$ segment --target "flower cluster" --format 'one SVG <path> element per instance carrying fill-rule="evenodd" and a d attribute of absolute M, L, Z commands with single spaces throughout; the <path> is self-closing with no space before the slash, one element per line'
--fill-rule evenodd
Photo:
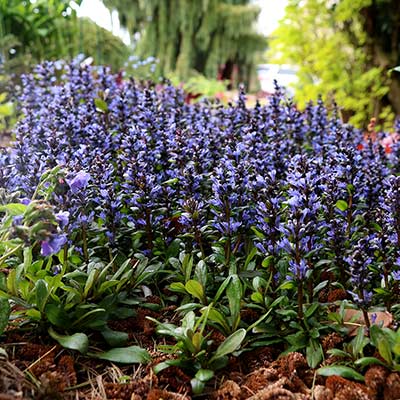
<path fill-rule="evenodd" d="M 52 254 L 66 244 L 83 252 L 85 259 L 106 249 L 112 257 L 120 253 L 130 256 L 138 252 L 153 256 L 165 253 L 178 243 L 178 248 L 196 250 L 198 256 L 215 263 L 222 261 L 210 255 L 216 247 L 223 249 L 223 265 L 230 265 L 233 257 L 244 257 L 256 248 L 260 266 L 263 259 L 276 279 L 300 283 L 310 278 L 316 284 L 328 266 L 331 274 L 329 280 L 338 279 L 342 284 L 358 285 L 359 291 L 353 293 L 357 302 L 370 303 L 370 294 L 382 275 L 395 277 L 399 268 L 397 249 L 399 238 L 398 178 L 388 178 L 398 170 L 400 153 L 395 142 L 390 153 L 382 146 L 382 140 L 390 135 L 380 134 L 375 140 L 339 120 L 337 109 L 329 114 L 321 100 L 300 112 L 292 101 L 285 98 L 279 87 L 267 106 L 246 107 L 243 90 L 236 103 L 224 106 L 215 101 L 205 100 L 195 104 L 188 104 L 182 91 L 168 84 L 160 85 L 121 78 L 104 67 L 91 67 L 76 60 L 69 64 L 47 62 L 37 67 L 33 74 L 24 77 L 20 97 L 20 108 L 24 116 L 16 127 L 16 140 L 11 148 L 0 154 L 0 182 L 8 192 L 19 191 L 21 197 L 31 197 L 43 173 L 59 165 L 66 171 L 65 179 L 60 179 L 48 201 L 60 212 L 57 217 L 62 236 L 45 238 L 42 255 Z M 376 251 L 366 253 L 364 249 L 373 246 Z"/>

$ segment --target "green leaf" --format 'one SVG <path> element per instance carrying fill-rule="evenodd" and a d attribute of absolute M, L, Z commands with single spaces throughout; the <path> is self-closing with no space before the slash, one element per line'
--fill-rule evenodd
<path fill-rule="evenodd" d="M 39 279 L 35 284 L 36 304 L 40 312 L 44 312 L 44 309 L 46 305 L 48 297 L 49 297 L 48 285 L 47 284 L 43 279 Z"/>
<path fill-rule="evenodd" d="M 222 294 L 228 285 L 231 279 L 230 275 L 229 277 L 226 278 L 219 287 L 217 292 L 214 298 L 213 302 L 216 303 L 219 299 Z"/>
<path fill-rule="evenodd" d="M 32 263 L 32 248 L 30 247 L 25 247 L 23 251 L 24 267 L 24 272 L 26 273 L 31 265 Z"/>
<path fill-rule="evenodd" d="M 89 326 L 93 327 L 96 326 L 103 325 L 106 319 L 107 313 L 105 309 L 101 308 L 97 308 L 89 311 L 85 313 L 77 319 L 73 321 L 72 326 L 88 327 Z"/>
<path fill-rule="evenodd" d="M 377 347 L 381 336 L 383 333 L 380 327 L 374 324 L 370 328 L 370 335 L 371 343 L 376 347 Z"/>
<path fill-rule="evenodd" d="M 338 200 L 335 205 L 338 209 L 342 211 L 346 211 L 348 208 L 348 203 L 346 201 L 342 200 Z"/>
<path fill-rule="evenodd" d="M 48 332 L 51 337 L 59 343 L 62 347 L 72 350 L 76 350 L 83 354 L 87 353 L 89 342 L 87 335 L 83 333 L 76 333 L 70 336 L 66 335 L 62 335 L 57 333 L 51 328 L 49 328 Z"/>
<path fill-rule="evenodd" d="M 109 289 L 119 284 L 120 281 L 116 280 L 112 280 L 114 281 L 106 281 L 101 284 L 99 288 L 96 292 L 96 293 L 101 294 L 105 292 Z"/>
<path fill-rule="evenodd" d="M 365 346 L 368 342 L 368 339 L 365 338 L 364 331 L 364 327 L 359 327 L 357 331 L 357 335 L 356 336 L 353 340 L 352 342 L 354 355 L 358 356 L 361 355 L 363 350 Z"/>
<path fill-rule="evenodd" d="M 314 340 L 310 340 L 309 345 L 306 349 L 306 358 L 309 366 L 314 369 L 322 362 L 323 358 L 323 351 L 321 346 L 318 341 Z"/>
<path fill-rule="evenodd" d="M 105 113 L 108 111 L 108 106 L 106 102 L 103 99 L 99 98 L 95 98 L 94 101 L 97 111 Z"/>
<path fill-rule="evenodd" d="M 339 313 L 335 312 L 330 312 L 332 313 L 328 313 L 328 319 L 339 324 L 339 325 L 343 323 L 343 318 Z"/>
<path fill-rule="evenodd" d="M 14 296 L 18 297 L 18 284 L 19 278 L 17 277 L 17 273 L 16 269 L 11 269 L 8 274 L 7 279 L 7 290 L 9 294 Z"/>
<path fill-rule="evenodd" d="M 246 335 L 246 330 L 242 328 L 233 333 L 228 337 L 224 340 L 224 342 L 220 344 L 215 353 L 210 360 L 210 363 L 215 360 L 233 352 L 239 348 Z"/>
<path fill-rule="evenodd" d="M 288 298 L 284 295 L 280 296 L 273 301 L 273 302 L 268 306 L 272 308 L 280 304 L 281 303 L 285 303 L 285 300 Z M 294 311 L 293 309 L 292 311 Z M 297 313 L 296 314 L 297 316 Z"/>
<path fill-rule="evenodd" d="M 195 348 L 195 353 L 196 353 L 200 352 L 202 345 L 204 341 L 204 338 L 201 332 L 195 332 L 192 337 L 191 339 L 193 347 Z"/>
<path fill-rule="evenodd" d="M 6 292 L 7 290 L 7 280 L 6 275 L 2 272 L 0 272 L 0 290 Z"/>
<path fill-rule="evenodd" d="M 378 343 L 378 350 L 381 357 L 390 365 L 392 365 L 393 361 L 390 344 L 387 338 L 383 335 L 382 335 Z"/>
<path fill-rule="evenodd" d="M 61 328 L 69 326 L 70 322 L 70 319 L 68 314 L 64 309 L 61 304 L 58 305 L 50 303 L 45 306 L 45 310 L 44 311 L 47 318 L 51 324 Z"/>
<path fill-rule="evenodd" d="M 265 239 L 265 235 L 255 227 L 253 226 L 252 225 L 251 229 L 259 239 Z"/>
<path fill-rule="evenodd" d="M 204 391 L 205 385 L 205 383 L 200 380 L 196 378 L 194 378 L 190 380 L 193 394 L 200 394 Z"/>
<path fill-rule="evenodd" d="M 264 319 L 266 319 L 272 311 L 274 309 L 270 308 L 267 312 L 258 319 L 252 324 L 247 327 L 246 331 L 248 332 L 252 330 L 253 330 L 254 333 L 256 328 Z"/>
<path fill-rule="evenodd" d="M 253 246 L 246 258 L 244 265 L 244 270 L 247 270 L 247 268 L 250 264 L 250 263 L 254 258 L 258 252 L 257 248 Z"/>
<path fill-rule="evenodd" d="M 263 304 L 264 302 L 264 296 L 259 292 L 255 292 L 250 295 L 252 302 Z"/>
<path fill-rule="evenodd" d="M 320 368 L 316 371 L 318 375 L 327 376 L 331 376 L 335 375 L 343 377 L 349 379 L 354 379 L 360 381 L 364 381 L 364 376 L 359 373 L 353 369 L 349 367 L 345 366 L 341 366 L 337 365 L 339 366 L 325 366 Z"/>
<path fill-rule="evenodd" d="M 186 284 L 185 287 L 186 291 L 193 296 L 198 299 L 204 304 L 206 304 L 206 302 L 204 290 L 203 286 L 197 281 L 193 280 L 189 280 Z"/>
<path fill-rule="evenodd" d="M 329 354 L 334 356 L 343 358 L 348 359 L 346 358 L 351 358 L 352 356 L 351 354 L 345 351 L 339 349 L 333 348 L 335 349 L 330 349 L 326 352 Z"/>
<path fill-rule="evenodd" d="M 179 359 L 172 359 L 160 363 L 156 365 L 153 369 L 154 373 L 157 374 L 162 371 L 172 366 L 182 366 L 182 364 L 184 364 L 183 360 Z"/>
<path fill-rule="evenodd" d="M 315 295 L 321 290 L 326 287 L 329 281 L 327 280 L 321 282 L 313 288 L 313 295 Z"/>
<path fill-rule="evenodd" d="M 224 357 L 220 357 L 209 362 L 208 365 L 209 368 L 215 370 L 213 371 L 219 370 L 225 368 L 228 364 L 229 360 L 228 356 L 222 356 Z"/>
<path fill-rule="evenodd" d="M 353 184 L 347 184 L 346 186 L 347 192 L 351 195 L 353 195 L 355 190 L 355 188 Z"/>
<path fill-rule="evenodd" d="M 3 333 L 6 328 L 8 324 L 9 317 L 11 310 L 8 299 L 6 298 L 0 298 L 0 335 Z"/>
<path fill-rule="evenodd" d="M 299 332 L 293 334 L 285 336 L 285 340 L 290 344 L 293 349 L 292 351 L 303 348 L 307 345 L 307 337 L 305 333 L 301 331 L 297 331 Z"/>
<path fill-rule="evenodd" d="M 203 369 L 198 370 L 195 376 L 197 379 L 203 382 L 206 382 L 210 380 L 214 375 L 214 371 L 209 369 L 205 369 L 201 368 Z"/>
<path fill-rule="evenodd" d="M 94 268 L 90 271 L 89 275 L 85 284 L 83 296 L 85 298 L 87 297 L 89 293 L 95 282 L 95 278 L 97 277 L 99 272 L 98 270 Z"/>
<path fill-rule="evenodd" d="M 304 316 L 307 318 L 311 317 L 317 310 L 319 308 L 319 304 L 320 303 L 316 302 L 309 307 L 308 307 L 304 313 Z"/>
<path fill-rule="evenodd" d="M 9 102 L 8 103 L 2 104 L 0 106 L 0 118 L 3 117 L 8 117 L 13 115 L 14 109 L 13 103 Z"/>
<path fill-rule="evenodd" d="M 177 292 L 181 293 L 186 294 L 187 292 L 183 283 L 179 282 L 174 282 L 169 285 L 169 290 L 176 292 Z"/>
<path fill-rule="evenodd" d="M 271 265 L 274 260 L 274 257 L 275 256 L 271 255 L 267 257 L 262 261 L 262 267 L 267 268 Z"/>
<path fill-rule="evenodd" d="M 17 216 L 22 214 L 26 211 L 27 207 L 28 206 L 20 203 L 11 203 L 9 204 L 0 206 L 0 212 L 6 212 L 10 215 L 13 216 Z"/>
<path fill-rule="evenodd" d="M 382 227 L 380 225 L 375 222 L 370 222 L 371 226 L 376 230 L 374 231 L 381 232 L 382 232 Z"/>
<path fill-rule="evenodd" d="M 228 286 L 226 292 L 228 299 L 231 316 L 235 317 L 239 315 L 241 307 L 242 291 L 242 285 L 239 276 L 235 274 L 231 276 L 231 281 Z"/>
<path fill-rule="evenodd" d="M 193 311 L 197 309 L 202 308 L 202 305 L 198 303 L 187 303 L 181 306 L 176 309 L 177 312 L 181 312 L 185 313 L 191 311 Z"/>
<path fill-rule="evenodd" d="M 124 364 L 139 363 L 143 364 L 148 362 L 152 359 L 148 352 L 144 349 L 138 346 L 128 346 L 130 347 L 116 348 L 112 349 L 108 351 L 100 353 L 88 353 L 90 356 L 101 359 Z"/>
<path fill-rule="evenodd" d="M 362 368 L 363 368 L 370 365 L 376 364 L 380 365 L 388 367 L 387 366 L 387 364 L 386 364 L 380 360 L 374 357 L 362 357 L 354 362 L 355 366 Z"/>
<path fill-rule="evenodd" d="M 292 281 L 286 281 L 282 283 L 278 288 L 278 290 L 286 290 L 295 288 L 295 283 Z"/>
<path fill-rule="evenodd" d="M 226 318 L 221 312 L 214 308 L 210 308 L 208 315 L 208 320 L 218 324 L 226 331 L 229 333 L 230 327 L 229 329 L 229 325 L 227 322 Z M 202 309 L 201 312 L 204 313 L 206 309 Z"/>
<path fill-rule="evenodd" d="M 187 282 L 189 281 L 192 274 L 193 266 L 193 256 L 190 254 L 185 254 L 185 255 L 182 261 L 182 269 L 184 273 L 185 277 L 185 282 Z"/>
<path fill-rule="evenodd" d="M 40 321 L 42 319 L 42 315 L 39 310 L 33 309 L 28 309 L 25 314 L 26 314 L 26 316 L 33 320 L 38 321 Z"/>
<path fill-rule="evenodd" d="M 174 185 L 179 182 L 179 178 L 172 178 L 170 179 L 165 181 L 160 184 L 162 185 L 170 186 Z"/>
<path fill-rule="evenodd" d="M 291 309 L 278 309 L 280 310 L 276 310 L 276 314 L 277 313 L 284 316 L 293 318 L 297 318 L 298 315 L 296 311 Z"/>
<path fill-rule="evenodd" d="M 129 334 L 125 332 L 115 331 L 107 327 L 101 331 L 101 333 L 103 337 L 110 346 L 113 347 L 124 346 L 127 342 L 129 338 Z"/>

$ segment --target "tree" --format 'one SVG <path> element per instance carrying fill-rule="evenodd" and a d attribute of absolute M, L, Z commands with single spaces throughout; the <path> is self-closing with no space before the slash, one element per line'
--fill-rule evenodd
<path fill-rule="evenodd" d="M 128 57 L 130 51 L 120 38 L 115 37 L 112 33 L 100 27 L 88 19 L 77 18 L 76 13 L 70 6 L 70 0 L 37 0 L 36 2 L 15 0 L 0 0 L 0 67 L 2 63 L 4 72 L 22 72 L 28 69 L 30 65 L 46 60 L 63 58 L 70 59 L 81 53 L 94 58 L 95 62 L 108 64 L 116 69 L 121 68 Z M 80 0 L 76 2 L 80 4 Z"/>
<path fill-rule="evenodd" d="M 4 62 L 13 57 L 16 52 L 29 53 L 37 60 L 43 59 L 47 55 L 54 56 L 53 52 L 64 48 L 66 42 L 63 33 L 60 29 L 60 21 L 66 19 L 73 19 L 77 16 L 69 6 L 70 0 L 39 0 L 35 2 L 28 1 L 24 2 L 17 0 L 0 0 L 0 39 L 6 37 L 15 39 L 15 46 L 11 53 L 5 51 L 3 46 L 0 53 L 0 61 Z"/>
<path fill-rule="evenodd" d="M 296 95 L 300 105 L 304 106 L 306 99 L 314 98 L 320 93 L 327 101 L 335 99 L 342 108 L 343 118 L 359 126 L 366 126 L 372 116 L 381 121 L 392 121 L 394 114 L 400 114 L 400 96 L 395 94 L 399 91 L 399 73 L 391 70 L 399 64 L 399 29 L 400 3 L 396 0 L 336 0 L 331 1 L 321 0 L 290 0 L 285 16 L 271 41 L 271 55 L 277 61 L 294 64 L 299 67 L 299 82 Z"/>
<path fill-rule="evenodd" d="M 362 6 L 357 10 L 361 17 L 363 29 L 366 34 L 365 48 L 368 56 L 369 66 L 381 68 L 384 73 L 390 71 L 390 78 L 387 83 L 388 87 L 388 92 L 381 100 L 381 107 L 387 104 L 391 106 L 396 115 L 400 115 L 400 72 L 392 69 L 400 65 L 400 3 L 398 0 L 362 1 Z M 351 32 L 349 24 L 351 16 L 347 13 L 346 26 L 347 31 Z M 347 3 L 352 4 L 348 0 Z"/>
<path fill-rule="evenodd" d="M 127 27 L 136 43 L 136 53 L 143 58 L 154 56 L 159 60 L 158 69 L 159 75 L 165 75 L 171 72 L 175 72 L 183 79 L 187 79 L 193 70 L 212 78 L 232 79 L 236 73 L 238 80 L 247 81 L 257 52 L 266 49 L 266 39 L 255 31 L 254 27 L 259 11 L 258 7 L 251 5 L 249 0 L 105 0 L 105 4 L 119 12 L 121 23 Z"/>

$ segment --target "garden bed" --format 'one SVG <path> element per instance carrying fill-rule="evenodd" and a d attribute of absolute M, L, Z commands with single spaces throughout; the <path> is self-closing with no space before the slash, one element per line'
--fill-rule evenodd
<path fill-rule="evenodd" d="M 125 400 L 138 399 L 165 400 L 183 400 L 193 398 L 189 376 L 181 369 L 177 367 L 168 368 L 158 375 L 154 374 L 152 367 L 160 361 L 164 361 L 170 357 L 155 350 L 156 337 L 154 335 L 155 326 L 143 318 L 147 314 L 154 316 L 154 312 L 140 309 L 140 318 L 132 318 L 111 324 L 120 331 L 128 333 L 133 343 L 139 343 L 152 354 L 153 360 L 148 366 L 128 366 L 91 359 L 66 350 L 56 343 L 49 343 L 49 337 L 34 337 L 30 334 L 10 332 L 4 346 L 10 356 L 1 358 L 0 398 L 3 400 L 14 399 L 94 399 Z M 272 346 L 259 348 L 245 353 L 238 357 L 231 356 L 228 364 L 205 389 L 203 393 L 193 397 L 198 399 L 238 400 L 242 399 L 289 400 L 293 399 L 338 400 L 342 399 L 362 400 L 377 399 L 394 400 L 400 398 L 400 375 L 380 366 L 372 366 L 365 372 L 365 383 L 360 383 L 337 376 L 324 377 L 317 374 L 316 370 L 309 367 L 304 356 L 296 351 L 277 358 L 282 348 Z M 340 345 L 345 340 L 340 335 L 332 334 L 325 338 L 323 345 L 325 351 Z M 172 314 L 170 309 L 157 313 L 160 319 L 167 314 Z M 325 364 L 335 363 L 336 359 L 328 356 Z M 218 343 L 218 335 L 211 335 Z"/>
<path fill-rule="evenodd" d="M 19 103 L 20 120 L 15 129 L 16 141 L 0 154 L 0 329 L 2 344 L 0 390 L 5 398 L 138 398 L 327 399 L 398 399 L 400 291 L 400 146 L 397 141 L 398 123 L 393 132 L 377 132 L 374 119 L 364 133 L 340 121 L 337 106 L 327 109 L 320 100 L 300 112 L 279 86 L 267 105 L 247 107 L 243 90 L 236 103 L 223 106 L 218 101 L 204 100 L 190 105 L 181 90 L 166 83 L 139 82 L 110 73 L 105 67 L 90 67 L 78 60 L 72 63 L 45 63 L 23 79 Z"/>

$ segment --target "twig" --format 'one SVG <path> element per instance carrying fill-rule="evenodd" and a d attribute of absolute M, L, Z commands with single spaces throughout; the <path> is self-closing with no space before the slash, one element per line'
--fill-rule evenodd
<path fill-rule="evenodd" d="M 23 372 L 25 373 L 29 370 L 34 366 L 37 364 L 44 358 L 52 352 L 57 348 L 57 345 L 55 345 L 47 352 L 43 355 L 39 357 L 36 361 L 26 368 Z"/>

